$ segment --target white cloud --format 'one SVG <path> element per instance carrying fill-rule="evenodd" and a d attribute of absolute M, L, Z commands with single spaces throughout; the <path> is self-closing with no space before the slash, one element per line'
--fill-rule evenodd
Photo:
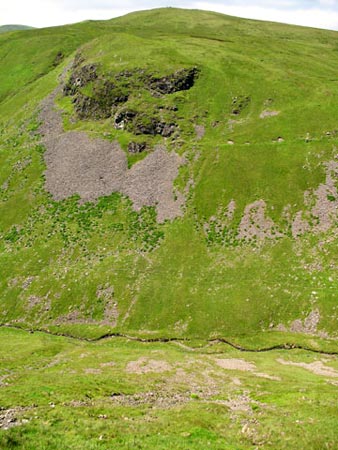
<path fill-rule="evenodd" d="M 88 1 L 84 2 L 78 2 L 80 7 L 65 7 L 64 1 L 50 0 L 32 0 L 28 1 L 22 0 L 12 0 L 0 3 L 0 19 L 2 24 L 24 24 L 38 27 L 51 26 L 77 22 L 89 19 L 108 19 L 125 14 L 135 8 L 127 8 L 123 5 L 114 7 L 111 2 L 110 9 L 102 8 L 97 8 L 95 2 Z M 95 6 L 90 8 L 91 4 Z"/>
<path fill-rule="evenodd" d="M 302 8 L 289 10 L 288 9 L 266 8 L 258 6 L 244 6 L 222 5 L 217 3 L 201 2 L 194 2 L 194 7 L 197 9 L 211 10 L 234 16 L 270 21 L 274 21 L 305 26 L 311 27 L 331 29 L 338 29 L 338 11 L 332 11 L 318 8 L 300 9 Z"/>
<path fill-rule="evenodd" d="M 337 5 L 337 1 L 335 0 L 319 0 L 319 4 L 323 6 L 332 7 L 338 6 Z"/>
<path fill-rule="evenodd" d="M 0 20 L 2 24 L 17 23 L 40 27 L 58 25 L 77 22 L 89 19 L 108 19 L 122 15 L 135 10 L 146 9 L 164 6 L 175 6 L 216 11 L 231 15 L 256 19 L 282 22 L 329 29 L 338 29 L 338 6 L 336 0 L 226 0 L 197 1 L 177 0 L 128 0 L 120 1 L 108 0 L 9 0 L 0 2 Z"/>

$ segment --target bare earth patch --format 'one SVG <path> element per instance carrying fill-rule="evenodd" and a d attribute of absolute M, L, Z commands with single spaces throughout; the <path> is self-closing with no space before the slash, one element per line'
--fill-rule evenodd
<path fill-rule="evenodd" d="M 153 373 L 160 373 L 172 370 L 172 367 L 168 362 L 161 360 L 155 360 L 149 359 L 145 357 L 142 357 L 135 361 L 131 361 L 127 364 L 126 369 L 127 372 L 132 373 L 143 374 L 152 372 Z"/>
<path fill-rule="evenodd" d="M 216 363 L 219 367 L 229 370 L 252 371 L 256 369 L 256 367 L 254 364 L 241 359 L 237 359 L 233 358 L 234 359 L 218 359 L 217 358 Z"/>
<path fill-rule="evenodd" d="M 338 371 L 328 366 L 325 366 L 322 361 L 317 361 L 310 363 L 300 363 L 289 361 L 287 361 L 279 357 L 276 361 L 283 365 L 287 365 L 291 366 L 300 367 L 305 369 L 317 375 L 332 377 L 336 378 L 337 376 L 338 378 Z"/>
<path fill-rule="evenodd" d="M 47 168 L 45 172 L 46 182 L 46 190 L 51 193 L 55 200 L 62 200 L 76 194 L 80 196 L 82 202 L 92 202 L 103 196 L 109 195 L 113 192 L 119 192 L 129 197 L 133 204 L 134 209 L 138 211 L 144 206 L 156 206 L 158 222 L 162 222 L 182 215 L 182 207 L 185 201 L 183 194 L 174 191 L 173 183 L 178 174 L 179 167 L 186 161 L 174 152 L 167 152 L 163 146 L 159 146 L 143 160 L 136 163 L 129 171 L 126 155 L 117 142 L 112 143 L 102 139 L 91 139 L 85 132 L 63 132 L 61 112 L 55 109 L 54 99 L 60 91 L 59 87 L 43 101 L 40 116 L 42 123 L 40 130 L 42 137 L 42 142 L 47 149 L 44 155 Z"/>
<path fill-rule="evenodd" d="M 99 369 L 95 368 L 85 368 L 84 371 L 85 374 L 90 374 L 97 375 L 102 373 L 103 372 Z"/>
<path fill-rule="evenodd" d="M 265 110 L 260 114 L 260 118 L 263 119 L 269 117 L 271 117 L 276 116 L 280 114 L 280 111 L 273 111 L 269 110 Z"/>
<path fill-rule="evenodd" d="M 203 138 L 205 134 L 205 127 L 202 125 L 195 125 L 195 131 L 197 140 L 199 140 Z"/>
<path fill-rule="evenodd" d="M 255 364 L 241 359 L 232 358 L 234 359 L 216 359 L 216 364 L 220 367 L 227 370 L 237 370 L 241 371 L 252 372 L 255 376 L 275 381 L 280 381 L 279 377 L 260 372 L 256 372 L 256 368 Z"/>

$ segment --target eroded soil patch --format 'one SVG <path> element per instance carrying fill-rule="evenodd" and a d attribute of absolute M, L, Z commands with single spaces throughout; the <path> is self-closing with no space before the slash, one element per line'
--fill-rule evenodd
<path fill-rule="evenodd" d="M 246 372 L 252 372 L 255 376 L 275 381 L 280 381 L 279 377 L 256 371 L 256 366 L 254 363 L 250 362 L 240 359 L 233 358 L 231 359 L 216 359 L 216 364 L 220 367 L 227 370 L 236 370 Z"/>
<path fill-rule="evenodd" d="M 168 371 L 172 369 L 171 365 L 167 362 L 162 360 L 157 360 L 149 359 L 145 357 L 142 357 L 137 360 L 129 362 L 126 367 L 126 371 L 130 373 L 144 374 L 147 373 L 160 373 Z"/>
<path fill-rule="evenodd" d="M 300 362 L 300 363 L 289 361 L 287 361 L 282 358 L 278 358 L 277 361 L 278 362 L 283 365 L 287 365 L 291 366 L 300 367 L 305 369 L 317 375 L 338 378 L 338 371 L 328 366 L 325 366 L 322 361 L 317 361 L 310 363 L 304 363 Z"/>

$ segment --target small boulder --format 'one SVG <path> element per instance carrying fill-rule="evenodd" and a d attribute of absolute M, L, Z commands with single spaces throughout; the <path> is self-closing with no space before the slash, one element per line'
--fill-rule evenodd
<path fill-rule="evenodd" d="M 134 142 L 133 141 L 128 144 L 128 152 L 134 154 L 138 154 L 143 152 L 147 149 L 147 145 L 146 142 L 140 142 L 142 143 Z"/>

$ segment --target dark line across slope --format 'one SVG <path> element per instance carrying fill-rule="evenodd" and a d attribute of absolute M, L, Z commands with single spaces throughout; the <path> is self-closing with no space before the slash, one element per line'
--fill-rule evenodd
<path fill-rule="evenodd" d="M 31 334 L 37 332 L 57 337 L 62 337 L 78 341 L 94 343 L 109 339 L 118 338 L 131 340 L 142 343 L 159 343 L 182 342 L 187 343 L 192 342 L 192 339 L 186 338 L 165 337 L 153 338 L 142 338 L 120 333 L 107 333 L 96 338 L 77 337 L 66 333 L 55 333 L 48 330 L 39 328 L 29 329 L 14 325 L 0 324 L 0 328 L 4 328 L 23 331 Z M 284 350 L 288 351 L 293 350 L 302 350 L 314 353 L 326 355 L 338 355 L 338 351 L 324 351 L 293 343 L 284 343 L 267 347 L 259 348 L 256 349 L 244 347 L 240 345 L 233 343 L 226 339 L 222 338 L 206 340 L 207 345 L 203 347 L 199 347 L 198 350 L 201 350 L 211 344 L 212 345 L 220 343 L 231 347 L 242 352 L 260 353 L 278 350 Z"/>

